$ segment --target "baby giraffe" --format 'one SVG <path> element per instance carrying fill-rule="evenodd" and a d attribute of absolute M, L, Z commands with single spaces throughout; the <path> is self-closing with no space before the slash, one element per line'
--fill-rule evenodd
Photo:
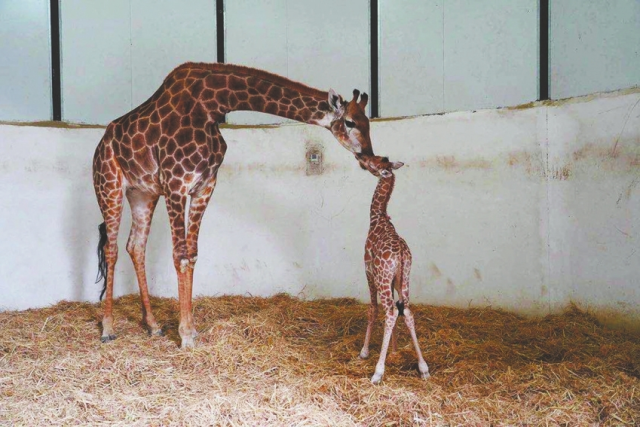
<path fill-rule="evenodd" d="M 369 356 L 369 344 L 373 325 L 377 315 L 377 295 L 379 294 L 385 313 L 385 330 L 379 358 L 371 381 L 375 384 L 380 382 L 384 374 L 386 357 L 393 330 L 398 316 L 404 316 L 405 323 L 408 328 L 417 354 L 419 370 L 423 379 L 430 378 L 428 364 L 424 361 L 415 332 L 414 318 L 409 307 L 409 280 L 412 258 L 408 245 L 397 233 L 387 213 L 387 206 L 394 188 L 395 178 L 393 171 L 403 166 L 402 162 L 390 162 L 387 157 L 371 156 L 360 156 L 365 158 L 364 166 L 379 179 L 372 201 L 370 213 L 370 227 L 365 247 L 365 269 L 371 297 L 371 302 L 368 312 L 368 324 L 363 347 L 359 356 L 364 359 Z M 394 306 L 393 289 L 397 290 L 398 300 Z"/>

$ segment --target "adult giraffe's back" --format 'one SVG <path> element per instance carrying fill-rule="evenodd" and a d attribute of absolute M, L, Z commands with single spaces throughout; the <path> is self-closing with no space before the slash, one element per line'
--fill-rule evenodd
<path fill-rule="evenodd" d="M 93 161 L 94 186 L 104 222 L 100 227 L 101 239 L 99 246 L 101 276 L 105 279 L 103 294 L 107 294 L 104 308 L 102 342 L 115 339 L 112 311 L 114 273 L 117 259 L 117 237 L 125 194 L 130 204 L 133 218 L 127 249 L 133 261 L 141 294 L 143 319 L 152 334 L 158 335 L 162 333 L 151 311 L 145 272 L 145 250 L 153 212 L 160 196 L 164 196 L 171 226 L 174 263 L 178 277 L 180 312 L 179 332 L 183 348 L 193 347 L 196 334 L 191 307 L 193 272 L 197 257 L 197 242 L 201 220 L 216 184 L 218 170 L 224 158 L 227 147 L 217 125 L 228 112 L 239 110 L 264 112 L 329 129 L 341 145 L 354 153 L 359 153 L 361 167 L 368 167 L 362 158 L 373 155 L 369 132 L 369 121 L 364 112 L 368 97 L 355 89 L 352 101 L 346 102 L 332 90 L 324 92 L 261 70 L 226 64 L 186 63 L 173 70 L 152 97 L 135 109 L 110 123 L 96 149 Z M 187 222 L 186 217 L 188 195 L 190 199 Z"/>

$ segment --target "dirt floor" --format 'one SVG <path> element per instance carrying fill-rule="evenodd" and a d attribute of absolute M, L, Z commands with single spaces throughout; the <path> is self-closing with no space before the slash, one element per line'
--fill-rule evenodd
<path fill-rule="evenodd" d="M 382 330 L 382 314 L 374 331 L 370 359 L 358 359 L 366 325 L 366 306 L 348 298 L 305 302 L 282 294 L 268 299 L 236 296 L 195 299 L 194 312 L 200 336 L 196 350 L 182 351 L 178 348 L 176 299 L 152 299 L 156 317 L 166 330 L 166 337 L 149 337 L 141 327 L 138 295 L 117 299 L 115 306 L 117 340 L 104 345 L 99 341 L 101 305 L 63 302 L 45 309 L 0 313 L 0 425 L 286 425 L 361 425 L 365 426 L 420 425 L 640 425 L 640 338 L 603 327 L 589 315 L 571 307 L 562 315 L 529 320 L 505 312 L 488 309 L 456 309 L 413 304 L 420 342 L 432 376 L 428 381 L 420 380 L 415 356 L 404 322 L 399 322 L 398 353 L 389 357 L 383 383 L 375 387 L 370 381 L 379 352 Z"/>

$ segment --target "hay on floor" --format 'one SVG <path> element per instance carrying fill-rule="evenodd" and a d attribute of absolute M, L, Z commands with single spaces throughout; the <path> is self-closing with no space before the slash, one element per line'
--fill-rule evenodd
<path fill-rule="evenodd" d="M 366 325 L 366 306 L 348 298 L 306 302 L 284 295 L 267 298 L 228 296 L 216 298 L 200 297 L 194 301 L 194 313 L 200 334 L 196 350 L 182 351 L 178 348 L 177 323 L 178 305 L 175 299 L 153 298 L 154 315 L 166 330 L 166 337 L 149 337 L 141 327 L 138 295 L 130 295 L 115 301 L 117 341 L 106 344 L 99 343 L 101 307 L 96 304 L 62 302 L 50 308 L 0 314 L 0 424 L 41 425 L 101 424 L 152 425 L 506 425 L 640 425 L 640 346 L 638 337 L 602 327 L 593 317 L 573 307 L 561 315 L 532 320 L 493 309 L 456 309 L 413 304 L 419 340 L 432 375 L 429 381 L 420 380 L 415 355 L 403 322 L 399 322 L 398 352 L 388 358 L 384 381 L 378 387 L 369 383 L 379 352 L 382 330 L 382 314 L 374 332 L 369 360 L 358 359 Z"/>

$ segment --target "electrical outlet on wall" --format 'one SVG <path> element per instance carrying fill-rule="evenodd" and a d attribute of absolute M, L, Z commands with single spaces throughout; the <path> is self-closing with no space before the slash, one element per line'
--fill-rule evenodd
<path fill-rule="evenodd" d="M 322 145 L 317 143 L 307 143 L 306 158 L 306 175 L 318 175 L 322 174 L 324 169 L 323 164 L 323 155 L 324 149 Z"/>

